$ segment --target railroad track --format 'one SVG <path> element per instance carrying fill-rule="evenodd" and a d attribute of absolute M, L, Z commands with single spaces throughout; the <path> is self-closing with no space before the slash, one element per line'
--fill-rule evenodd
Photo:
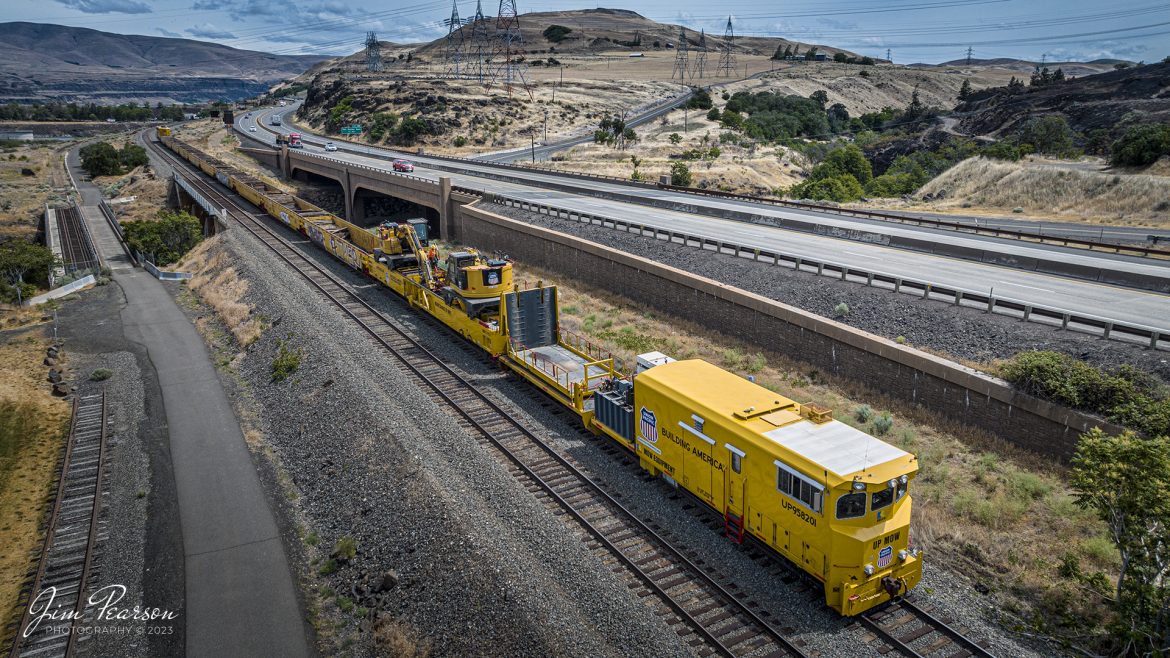
<path fill-rule="evenodd" d="M 232 218 L 262 242 L 361 327 L 375 343 L 403 364 L 407 373 L 432 399 L 453 411 L 457 421 L 480 442 L 490 447 L 508 468 L 509 472 L 544 503 L 570 519 L 588 539 L 587 546 L 613 566 L 612 570 L 627 581 L 640 598 L 657 597 L 656 613 L 702 657 L 715 654 L 767 658 L 806 655 L 799 647 L 743 601 L 626 508 L 602 488 L 429 350 L 351 291 L 339 278 L 305 255 L 271 226 L 266 215 L 253 212 L 211 183 L 179 157 L 150 141 L 151 148 L 187 175 L 187 180 L 228 210 Z"/>
<path fill-rule="evenodd" d="M 97 269 L 100 265 L 100 260 L 94 247 L 86 222 L 76 205 L 56 209 L 56 214 L 65 269 L 69 274 L 90 269 Z"/>
<path fill-rule="evenodd" d="M 86 610 L 84 593 L 95 576 L 94 563 L 98 547 L 106 535 L 101 514 L 103 501 L 104 471 L 107 448 L 107 422 L 106 399 L 103 393 L 75 397 L 70 432 L 44 541 L 31 584 L 21 595 L 19 602 L 24 611 L 18 624 L 13 630 L 9 658 L 74 656 L 79 641 L 89 636 L 73 632 L 75 628 L 92 620 L 92 610 Z M 29 610 L 32 603 L 41 611 L 51 596 L 51 611 L 74 613 L 73 620 L 57 621 L 46 619 L 26 632 L 35 619 Z"/>
<path fill-rule="evenodd" d="M 874 632 L 877 637 L 886 647 L 913 658 L 932 656 L 952 658 L 964 658 L 970 656 L 994 658 L 988 650 L 986 641 L 977 642 L 964 635 L 949 623 L 908 599 L 902 599 L 868 612 L 860 617 L 861 623 Z"/>

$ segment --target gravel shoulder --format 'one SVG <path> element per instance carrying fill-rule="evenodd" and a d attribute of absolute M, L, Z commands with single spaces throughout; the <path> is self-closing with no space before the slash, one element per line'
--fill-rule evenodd
<path fill-rule="evenodd" d="M 1055 350 L 1107 369 L 1129 364 L 1170 383 L 1170 353 L 1049 327 L 936 301 L 926 301 L 910 296 L 765 264 L 610 229 L 494 204 L 483 204 L 484 209 L 517 220 L 542 226 L 635 254 L 788 304 L 890 339 L 901 337 L 910 345 L 937 353 L 987 371 L 994 362 L 1027 350 Z M 848 304 L 848 316 L 838 317 L 833 311 L 840 303 Z"/>

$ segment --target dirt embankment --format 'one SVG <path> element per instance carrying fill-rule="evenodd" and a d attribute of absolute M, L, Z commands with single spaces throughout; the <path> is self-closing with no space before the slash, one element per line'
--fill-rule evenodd
<path fill-rule="evenodd" d="M 1101 162 L 1071 162 L 1032 160 L 1017 162 L 1003 162 L 979 157 L 965 160 L 924 185 L 915 196 L 916 201 L 930 200 L 925 207 L 941 210 L 959 209 L 972 214 L 995 213 L 1022 213 L 1031 217 L 1046 217 L 1076 221 L 1164 228 L 1170 224 L 1170 176 L 1107 170 Z M 1148 170 L 1158 172 L 1166 165 L 1156 165 Z"/>

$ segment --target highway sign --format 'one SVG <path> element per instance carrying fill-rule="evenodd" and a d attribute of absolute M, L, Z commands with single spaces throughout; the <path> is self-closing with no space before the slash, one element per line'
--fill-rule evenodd
<path fill-rule="evenodd" d="M 359 125 L 349 125 L 341 128 L 339 132 L 343 135 L 360 135 L 362 132 L 362 127 Z"/>

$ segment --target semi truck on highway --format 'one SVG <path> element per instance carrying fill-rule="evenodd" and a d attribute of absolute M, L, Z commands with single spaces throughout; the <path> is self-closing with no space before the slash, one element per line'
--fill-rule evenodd
<path fill-rule="evenodd" d="M 269 121 L 270 125 L 278 126 L 282 124 L 281 115 L 272 115 Z"/>

